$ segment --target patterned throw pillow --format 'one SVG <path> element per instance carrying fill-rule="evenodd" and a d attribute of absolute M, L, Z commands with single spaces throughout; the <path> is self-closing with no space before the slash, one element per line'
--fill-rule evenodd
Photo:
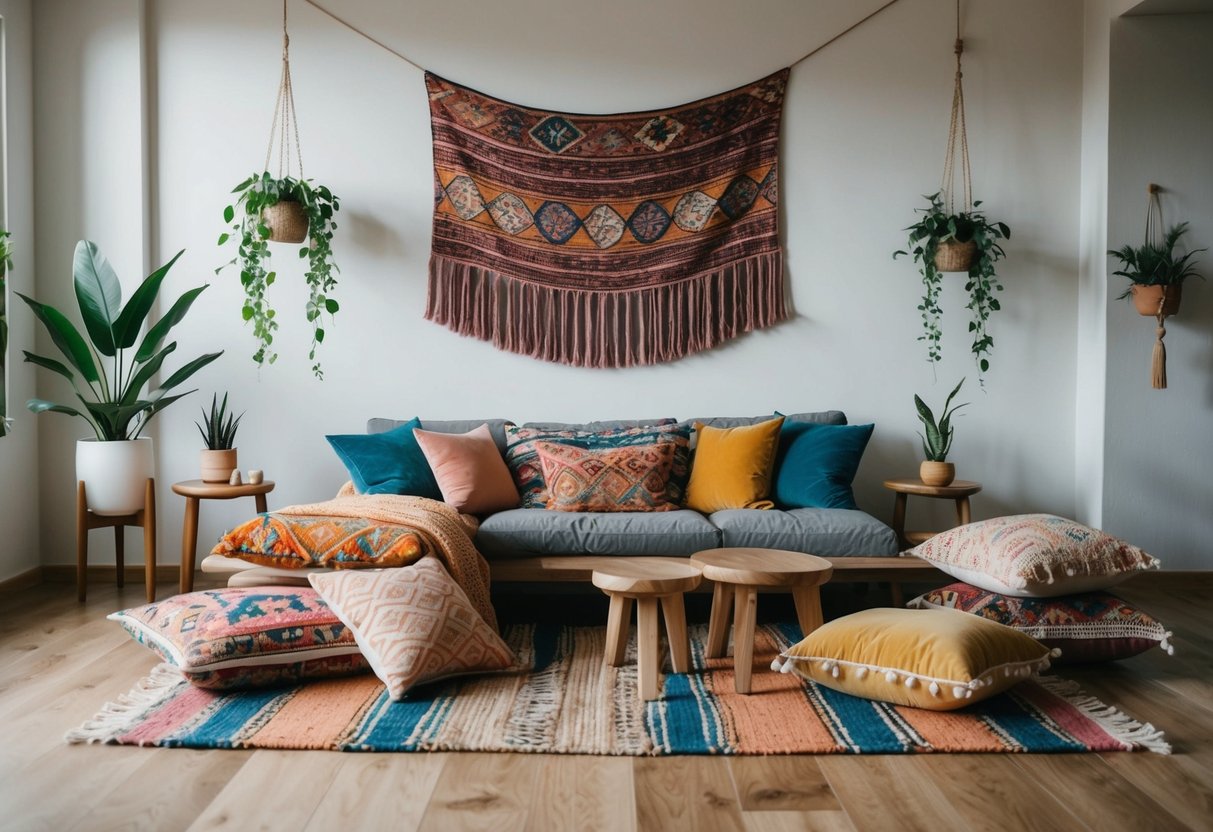
<path fill-rule="evenodd" d="M 261 565 L 288 568 L 324 567 L 335 568 L 402 566 L 417 561 L 424 553 L 424 546 L 418 534 L 409 527 L 366 519 L 319 515 L 285 515 L 270 513 L 255 517 L 224 535 L 211 553 L 236 558 Z"/>
<path fill-rule="evenodd" d="M 548 492 L 547 508 L 560 511 L 615 512 L 650 511 L 670 511 L 678 507 L 668 501 L 666 490 L 675 447 L 672 443 L 660 443 L 614 448 L 587 448 L 574 445 L 540 441 L 536 446 Z"/>
<path fill-rule="evenodd" d="M 1139 654 L 1157 645 L 1171 654 L 1170 633 L 1155 619 L 1116 596 L 1101 592 L 1045 599 L 1016 598 L 986 591 L 962 582 L 958 582 L 926 593 L 907 603 L 908 607 L 920 609 L 933 608 L 955 609 L 1009 626 L 1038 640 L 1047 646 L 1062 649 L 1062 660 L 1069 663 L 1117 660 Z"/>
<path fill-rule="evenodd" d="M 119 623 L 134 639 L 180 669 L 187 680 L 200 688 L 231 689 L 293 684 L 309 679 L 364 673 L 368 666 L 352 634 L 313 588 L 258 587 L 209 590 L 174 596 L 166 600 L 114 613 L 107 617 Z"/>
<path fill-rule="evenodd" d="M 428 557 L 407 568 L 339 573 L 311 573 L 308 579 L 342 621 L 348 625 L 376 675 L 384 682 L 393 701 L 401 701 L 410 688 L 429 681 L 478 672 L 501 670 L 514 666 L 514 658 L 509 648 L 475 610 L 465 594 L 435 557 Z"/>
<path fill-rule="evenodd" d="M 1024 678 L 1048 668 L 1056 652 L 1018 631 L 984 619 L 951 610 L 869 609 L 827 622 L 781 655 L 785 660 L 779 670 L 796 673 L 826 687 L 859 697 L 930 710 L 954 710 L 1001 693 Z"/>
<path fill-rule="evenodd" d="M 955 578 L 988 591 L 1019 597 L 1051 597 L 1105 589 L 1144 569 L 1157 568 L 1160 562 L 1137 547 L 1103 532 L 1061 517 L 1043 513 L 1001 517 L 960 526 L 935 536 L 909 551 Z"/>

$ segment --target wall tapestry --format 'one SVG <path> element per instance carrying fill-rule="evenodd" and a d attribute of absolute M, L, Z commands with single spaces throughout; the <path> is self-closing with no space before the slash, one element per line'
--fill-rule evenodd
<path fill-rule="evenodd" d="M 434 144 L 435 206 L 426 318 L 509 351 L 575 366 L 616 367 L 666 362 L 708 348 L 744 332 L 773 325 L 787 315 L 777 221 L 777 160 L 782 104 L 789 70 L 784 69 L 760 81 L 713 97 L 661 111 L 604 115 L 557 113 L 506 103 L 426 72 Z"/>

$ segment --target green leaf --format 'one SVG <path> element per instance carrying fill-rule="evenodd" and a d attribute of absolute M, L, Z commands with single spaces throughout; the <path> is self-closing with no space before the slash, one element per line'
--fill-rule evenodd
<path fill-rule="evenodd" d="M 194 301 L 210 284 L 205 284 L 183 294 L 160 320 L 152 326 L 140 344 L 134 360 L 141 362 L 147 360 L 159 350 L 169 331 L 182 320 Z"/>
<path fill-rule="evenodd" d="M 54 308 L 34 300 L 20 293 L 16 293 L 33 311 L 36 317 L 43 323 L 56 346 L 87 382 L 98 382 L 100 376 L 88 346 L 81 334 L 69 320 Z"/>
<path fill-rule="evenodd" d="M 53 412 L 89 419 L 84 414 L 68 406 L 56 404 L 46 400 L 38 399 L 31 399 L 27 401 L 27 407 L 32 413 Z"/>
<path fill-rule="evenodd" d="M 171 268 L 185 251 L 181 250 L 169 261 L 146 278 L 134 293 L 119 316 L 114 327 L 115 336 L 118 347 L 126 349 L 134 345 L 140 330 L 155 301 L 162 283 Z"/>
<path fill-rule="evenodd" d="M 99 253 L 97 246 L 91 242 L 82 240 L 76 246 L 73 263 L 74 288 L 82 318 L 93 344 L 100 353 L 107 356 L 115 356 L 116 348 L 115 323 L 118 317 L 121 304 L 121 287 L 117 277 L 107 259 Z"/>
<path fill-rule="evenodd" d="M 225 232 L 219 236 L 217 243 L 218 246 L 223 246 L 230 238 L 230 234 Z"/>
<path fill-rule="evenodd" d="M 339 310 L 339 303 L 335 300 L 330 298 L 325 300 L 325 307 L 329 314 L 336 314 Z"/>
<path fill-rule="evenodd" d="M 167 356 L 176 350 L 177 342 L 172 342 L 162 349 L 150 360 L 142 365 L 139 369 L 131 378 L 119 401 L 125 405 L 133 404 L 138 398 L 144 386 L 159 370 Z"/>
<path fill-rule="evenodd" d="M 67 366 L 55 360 L 34 354 L 28 351 L 22 351 L 25 357 L 25 361 L 50 370 L 59 374 L 69 380 L 75 387 L 75 376 Z"/>
<path fill-rule="evenodd" d="M 223 352 L 218 352 L 206 354 L 182 366 L 165 381 L 160 385 L 159 391 L 166 391 L 175 387 L 191 376 L 198 370 L 217 359 Z"/>
<path fill-rule="evenodd" d="M 223 214 L 224 221 L 228 223 L 232 223 L 235 215 L 234 207 L 231 204 L 225 207 Z M 238 186 L 233 192 L 240 190 L 242 190 L 242 188 Z M 246 185 L 247 187 L 247 180 Z"/>

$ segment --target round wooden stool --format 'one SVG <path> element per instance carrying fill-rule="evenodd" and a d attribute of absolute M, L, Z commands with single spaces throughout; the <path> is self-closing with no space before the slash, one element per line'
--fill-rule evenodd
<path fill-rule="evenodd" d="M 757 590 L 762 587 L 791 587 L 800 625 L 805 636 L 823 624 L 819 588 L 831 578 L 832 565 L 822 558 L 797 552 L 757 548 L 722 548 L 698 552 L 691 557 L 691 563 L 700 568 L 704 577 L 715 582 L 706 653 L 707 658 L 720 658 L 727 654 L 730 614 L 734 614 L 734 667 L 736 692 L 746 694 L 750 692 L 756 616 Z"/>
<path fill-rule="evenodd" d="M 658 561 L 632 560 L 593 571 L 592 583 L 609 595 L 610 601 L 607 631 L 605 660 L 611 667 L 622 664 L 628 639 L 632 602 L 637 601 L 638 643 L 638 685 L 641 698 L 645 700 L 657 699 L 660 695 L 659 670 L 658 601 L 664 615 L 673 672 L 684 673 L 689 671 L 689 647 L 683 598 L 683 593 L 697 587 L 702 578 L 699 569 L 689 564 Z"/>

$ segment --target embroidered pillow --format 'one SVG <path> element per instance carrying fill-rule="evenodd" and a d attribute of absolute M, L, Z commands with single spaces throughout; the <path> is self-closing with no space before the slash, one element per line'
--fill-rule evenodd
<path fill-rule="evenodd" d="M 989 591 L 1019 597 L 1051 597 L 1105 589 L 1118 583 L 1140 570 L 1159 567 L 1159 561 L 1137 547 L 1103 532 L 1062 517 L 1044 514 L 1029 514 L 995 518 L 960 526 L 933 537 L 908 552 L 923 559 L 957 579 Z"/>
<path fill-rule="evenodd" d="M 676 508 L 683 504 L 691 469 L 691 454 L 690 439 L 692 430 L 690 426 L 670 420 L 668 424 L 648 427 L 623 428 L 585 435 L 578 443 L 590 448 L 625 447 L 658 443 L 671 443 L 674 447 L 665 499 Z"/>
<path fill-rule="evenodd" d="M 294 684 L 305 680 L 365 672 L 368 667 L 351 633 L 313 588 L 301 587 L 257 587 L 208 590 L 173 596 L 167 600 L 116 612 L 107 617 L 119 623 L 133 638 L 181 670 L 186 679 L 200 688 L 231 689 Z"/>
<path fill-rule="evenodd" d="M 407 568 L 339 573 L 311 573 L 308 579 L 338 617 L 350 627 L 361 650 L 377 676 L 384 682 L 392 699 L 399 702 L 415 685 L 459 675 L 506 669 L 515 665 L 511 650 L 475 610 L 470 601 L 436 558 L 428 557 Z"/>
<path fill-rule="evenodd" d="M 415 429 L 414 434 L 437 480 L 444 502 L 461 512 L 471 514 L 483 514 L 517 507 L 519 498 L 508 469 L 492 437 L 489 427 L 485 424 L 465 434 L 448 434 Z"/>
<path fill-rule="evenodd" d="M 710 514 L 719 510 L 744 508 L 769 509 L 774 505 L 769 499 L 773 468 L 783 417 L 776 417 L 756 424 L 731 428 L 718 428 L 696 423 L 696 449 L 687 491 L 686 506 L 703 514 Z"/>
<path fill-rule="evenodd" d="M 1047 669 L 1056 652 L 1010 627 L 952 610 L 870 609 L 827 622 L 783 654 L 782 672 L 794 672 L 825 687 L 864 698 L 931 710 L 953 710 L 996 695 L 1034 673 Z"/>
<path fill-rule="evenodd" d="M 1061 648 L 1063 660 L 1068 663 L 1118 660 L 1139 654 L 1157 645 L 1172 654 L 1171 634 L 1155 619 L 1118 597 L 1102 592 L 1043 599 L 1017 598 L 983 590 L 961 581 L 926 593 L 907 603 L 908 607 L 919 609 L 936 608 L 955 609 L 1009 626 L 1038 640 L 1047 646 Z"/>
<path fill-rule="evenodd" d="M 668 501 L 666 490 L 675 447 L 672 443 L 663 443 L 598 449 L 541 441 L 536 446 L 548 492 L 547 508 L 560 511 L 613 512 L 648 511 L 670 511 L 678 507 Z"/>
<path fill-rule="evenodd" d="M 872 424 L 847 426 L 785 421 L 780 432 L 773 479 L 772 495 L 776 504 L 783 508 L 826 508 L 857 509 L 852 489 L 852 483 L 874 428 Z"/>
<path fill-rule="evenodd" d="M 412 431 L 420 425 L 420 420 L 415 418 L 392 430 L 373 434 L 329 435 L 326 439 L 344 464 L 358 493 L 367 494 L 387 493 L 418 496 L 441 500 L 441 491 Z"/>
<path fill-rule="evenodd" d="M 541 465 L 535 445 L 540 441 L 573 442 L 577 436 L 577 431 L 570 429 L 551 429 L 520 427 L 506 425 L 505 429 L 507 438 L 505 461 L 509 469 L 523 508 L 545 508 L 548 496 Z"/>
<path fill-rule="evenodd" d="M 423 541 L 411 527 L 366 519 L 321 515 L 287 515 L 268 513 L 257 516 L 224 535 L 210 553 L 244 560 L 261 565 L 288 568 L 324 567 L 335 568 L 402 566 L 416 561 L 423 553 Z"/>

